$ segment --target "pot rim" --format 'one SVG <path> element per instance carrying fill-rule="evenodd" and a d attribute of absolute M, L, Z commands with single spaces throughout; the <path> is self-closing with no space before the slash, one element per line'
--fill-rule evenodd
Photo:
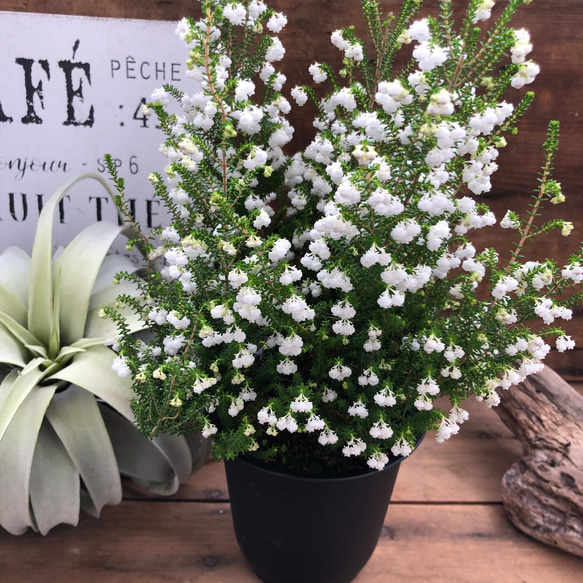
<path fill-rule="evenodd" d="M 393 469 L 410 456 L 417 450 L 426 435 L 422 434 L 418 438 L 412 452 L 407 456 L 402 456 L 395 458 L 391 457 L 389 461 L 382 470 L 378 470 L 367 468 L 358 473 L 341 473 L 335 476 L 326 475 L 320 476 L 307 474 L 303 475 L 287 471 L 283 468 L 279 466 L 272 466 L 251 456 L 245 455 L 241 455 L 231 460 L 225 459 L 225 463 L 231 463 L 238 462 L 253 466 L 257 470 L 267 474 L 284 476 L 288 479 L 292 479 L 307 483 L 328 481 L 347 482 L 353 480 L 360 479 L 366 476 L 380 474 L 378 473 Z"/>

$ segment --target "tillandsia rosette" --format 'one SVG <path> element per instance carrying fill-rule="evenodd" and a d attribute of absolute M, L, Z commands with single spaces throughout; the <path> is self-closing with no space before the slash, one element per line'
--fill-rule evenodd
<path fill-rule="evenodd" d="M 156 115 L 167 137 L 161 149 L 170 160 L 163 173 L 153 173 L 149 179 L 171 214 L 168 226 L 140 236 L 149 251 L 149 278 L 141 284 L 145 303 L 121 297 L 152 330 L 152 341 L 140 342 L 127 335 L 123 316 L 108 310 L 120 328 L 118 371 L 134 376 L 135 413 L 143 432 L 200 430 L 213 441 L 218 458 L 247 454 L 295 471 L 319 472 L 371 467 L 382 470 L 392 456 L 408 456 L 420 435 L 435 429 L 438 442 L 449 438 L 469 416 L 461 402 L 472 394 L 490 406 L 498 403 L 498 392 L 541 370 L 553 336 L 559 351 L 574 347 L 574 341 L 553 323 L 570 317 L 581 296 L 581 255 L 574 255 L 562 269 L 553 260 L 525 261 L 522 253 L 529 240 L 554 231 L 567 236 L 573 225 L 561 220 L 541 221 L 543 205 L 565 199 L 550 173 L 558 142 L 558 122 L 550 123 L 537 192 L 527 213 L 507 212 L 500 226 L 514 230 L 517 238 L 512 250 L 478 249 L 470 235 L 498 221 L 478 195 L 489 192 L 498 154 L 534 96 L 519 89 L 534 80 L 539 67 L 527 58 L 532 48 L 527 31 L 510 28 L 511 17 L 525 0 L 511 0 L 498 7 L 490 0 L 471 0 L 461 21 L 454 22 L 452 2 L 441 1 L 438 16 L 414 20 L 421 1 L 405 0 L 399 13 L 383 15 L 378 0 L 361 1 L 369 36 L 363 41 L 352 27 L 332 32 L 331 41 L 344 55 L 340 71 L 318 62 L 308 68 L 315 84 L 329 87 L 323 98 L 320 86 L 293 87 L 289 94 L 298 106 L 313 102 L 316 135 L 304 150 L 289 158 L 281 151 L 294 132 L 285 117 L 291 106 L 283 91 L 286 78 L 275 68 L 285 51 L 277 35 L 287 20 L 260 1 L 202 0 L 202 20 L 181 20 L 176 31 L 188 48 L 188 74 L 196 83 L 192 94 L 167 86 L 155 91 L 145 113 Z M 122 181 L 110 164 L 121 210 L 126 209 Z M 169 115 L 164 108 L 173 99 L 181 113 Z M 526 324 L 543 320 L 536 332 Z"/>
<path fill-rule="evenodd" d="M 136 430 L 130 404 L 133 395 L 129 379 L 121 378 L 112 370 L 115 354 L 106 344 L 114 344 L 115 326 L 100 313 L 104 306 L 115 305 L 119 287 L 111 283 L 115 273 L 122 269 L 135 274 L 137 266 L 125 256 L 109 253 L 112 244 L 125 230 L 124 226 L 105 221 L 91 224 L 80 232 L 66 247 L 53 252 L 53 222 L 60 203 L 78 183 L 90 179 L 99 183 L 113 196 L 110 185 L 99 175 L 83 174 L 66 180 L 46 202 L 39 217 L 31 257 L 18 247 L 8 247 L 0 257 L 0 526 L 16 536 L 31 528 L 44 535 L 59 523 L 77 525 L 81 509 L 97 517 L 105 504 L 118 504 L 122 498 L 121 473 L 156 494 L 174 494 L 183 480 L 206 461 L 205 440 L 189 437 L 162 435 L 153 440 L 146 439 Z M 145 323 L 127 309 L 118 307 L 125 318 L 125 334 L 140 333 Z M 140 297 L 138 288 L 131 282 L 123 282 L 124 292 L 129 296 Z"/>

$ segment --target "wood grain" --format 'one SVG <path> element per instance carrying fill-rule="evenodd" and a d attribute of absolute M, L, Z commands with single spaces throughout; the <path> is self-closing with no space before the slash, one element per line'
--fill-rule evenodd
<path fill-rule="evenodd" d="M 558 373 L 567 381 L 571 383 L 581 383 L 583 380 L 583 347 L 583 342 L 580 342 L 579 347 L 574 350 L 568 351 L 564 353 L 557 353 L 555 349 L 551 351 L 545 360 L 545 363 Z M 582 318 L 579 316 L 573 319 L 573 325 L 578 325 L 580 331 L 581 329 Z"/>
<path fill-rule="evenodd" d="M 0 533 L 0 566 L 3 583 L 62 583 L 66 581 L 89 583 L 259 583 L 239 552 L 232 529 L 230 512 L 227 504 L 127 502 L 119 506 L 106 509 L 99 520 L 84 517 L 78 529 L 59 527 L 44 539 L 31 535 L 16 538 Z M 509 524 L 500 505 L 418 505 L 394 504 L 389 509 L 379 544 L 373 556 L 354 583 L 517 583 L 579 583 L 583 571 L 583 559 L 568 555 L 527 538 Z"/>
<path fill-rule="evenodd" d="M 579 583 L 583 575 L 583 559 L 543 545 L 517 531 L 506 518 L 500 499 L 500 481 L 503 474 L 521 454 L 521 446 L 494 412 L 479 403 L 469 403 L 470 416 L 459 435 L 442 445 L 435 444 L 431 435 L 402 467 L 377 551 L 354 583 Z M 123 504 L 104 509 L 100 520 L 83 515 L 78 527 L 59 526 L 45 537 L 30 533 L 17 538 L 0 531 L 0 582 L 5 583 L 62 583 L 66 581 L 89 583 L 254 583 L 258 581 L 238 551 L 233 533 L 222 464 L 210 463 L 186 483 L 174 497 L 155 499 L 127 484 Z M 583 383 L 577 387 L 583 395 Z"/>
<path fill-rule="evenodd" d="M 516 461 L 503 477 L 501 490 L 504 507 L 512 523 L 525 533 L 545 543 L 583 557 L 583 397 L 550 368 L 546 367 L 543 371 L 528 378 L 525 382 L 501 395 L 501 402 L 496 411 L 504 422 L 521 441 L 525 454 Z"/>

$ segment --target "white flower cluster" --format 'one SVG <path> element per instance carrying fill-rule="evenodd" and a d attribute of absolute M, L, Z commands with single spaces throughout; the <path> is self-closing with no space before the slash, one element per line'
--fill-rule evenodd
<path fill-rule="evenodd" d="M 332 33 L 331 38 L 331 42 L 340 50 L 344 51 L 345 57 L 347 59 L 352 59 L 356 61 L 362 61 L 363 57 L 363 51 L 362 46 L 358 43 L 351 43 L 346 40 L 345 39 L 342 31 L 338 30 Z"/>
<path fill-rule="evenodd" d="M 533 49 L 527 31 L 501 28 L 477 44 L 458 34 L 448 20 L 408 18 L 396 36 L 383 28 L 373 44 L 358 39 L 353 28 L 333 31 L 330 41 L 344 56 L 340 75 L 319 61 L 308 67 L 315 85 L 332 81 L 330 91 L 316 102 L 315 136 L 301 152 L 288 159 L 282 150 L 293 138 L 293 128 L 286 118 L 292 106 L 282 92 L 287 78 L 275 68 L 286 52 L 278 35 L 288 20 L 259 0 L 211 0 L 200 22 L 182 21 L 175 31 L 188 47 L 187 76 L 197 83 L 194 92 L 156 89 L 144 114 L 157 114 L 167 139 L 160 149 L 168 164 L 163 174 L 150 174 L 150 182 L 170 208 L 172 223 L 161 228 L 148 253 L 149 262 L 161 262 L 160 270 L 152 270 L 141 315 L 156 340 L 139 344 L 139 363 L 130 362 L 132 346 L 120 336 L 114 368 L 122 377 L 139 368 L 137 392 L 147 377 L 163 384 L 171 374 L 176 393 L 167 398 L 181 416 L 189 399 L 201 413 L 200 428 L 222 455 L 260 450 L 265 440 L 273 446 L 307 436 L 344 459 L 363 458 L 370 468 L 381 470 L 394 457 L 410 455 L 421 429 L 436 430 L 439 443 L 455 434 L 468 415 L 458 404 L 459 394 L 473 394 L 490 405 L 498 403 L 498 392 L 539 371 L 551 345 L 525 327 L 526 321 L 539 319 L 544 325 L 572 318 L 572 305 L 562 299 L 562 292 L 583 282 L 583 259 L 576 255 L 561 271 L 551 261 L 522 261 L 522 245 L 535 235 L 532 223 L 511 210 L 499 222 L 523 242 L 505 264 L 493 249 L 476 248 L 469 239 L 474 230 L 496 225 L 496 216 L 474 197 L 490 191 L 505 133 L 512 130 L 522 110 L 499 98 L 509 85 L 518 89 L 533 81 L 539 67 L 527 58 Z M 387 69 L 382 54 L 365 60 L 363 47 L 387 47 L 392 50 L 413 42 L 412 59 L 403 76 Z M 491 16 L 494 0 L 472 1 L 469 19 L 477 35 Z M 479 59 L 497 59 L 505 52 L 508 61 L 498 78 L 484 76 Z M 288 94 L 300 108 L 315 94 L 310 88 L 294 87 Z M 552 331 L 558 352 L 574 348 L 574 340 L 567 334 Z M 262 48 L 253 58 L 235 53 L 238 41 Z M 574 227 L 567 221 L 550 223 L 567 235 Z M 451 411 L 440 411 L 438 397 L 450 397 Z M 163 109 L 176 99 L 180 113 L 169 116 Z M 562 202 L 556 182 L 552 202 Z"/>

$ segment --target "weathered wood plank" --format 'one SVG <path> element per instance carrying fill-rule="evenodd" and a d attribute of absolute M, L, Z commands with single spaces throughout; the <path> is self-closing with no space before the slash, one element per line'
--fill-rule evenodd
<path fill-rule="evenodd" d="M 228 504 L 126 502 L 119 506 L 106 509 L 99 520 L 84 518 L 78 528 L 60 527 L 44 538 L 33 535 L 14 537 L 0 532 L 0 568 L 3 583 L 61 583 L 65 581 L 82 581 L 86 583 L 184 583 L 254 583 L 258 581 L 238 550 L 232 528 Z M 514 583 L 521 581 L 532 583 L 578 583 L 583 573 L 583 560 L 543 545 L 523 535 L 509 524 L 500 505 L 418 505 L 396 504 L 389 508 L 384 531 L 374 555 L 354 583 L 418 583 L 430 581 L 434 583 Z"/>
<path fill-rule="evenodd" d="M 185 16 L 199 14 L 198 4 L 192 0 L 145 0 L 141 2 L 134 2 L 128 0 L 3 0 L 0 4 L 0 10 L 7 10 L 34 13 L 57 14 L 67 14 L 83 16 L 157 20 L 177 20 Z"/>
<path fill-rule="evenodd" d="M 501 583 L 506 582 L 551 583 L 575 583 L 581 581 L 583 574 L 583 560 L 539 544 L 517 532 L 507 520 L 501 507 L 497 505 L 454 505 L 422 506 L 394 505 L 389 509 L 385 523 L 387 527 L 387 538 L 382 537 L 373 558 L 362 572 L 356 583 L 390 583 L 413 582 L 450 583 Z"/>
<path fill-rule="evenodd" d="M 563 377 L 567 381 L 576 386 L 582 386 L 583 380 L 583 342 L 579 342 L 579 347 L 574 350 L 568 351 L 564 353 L 557 353 L 555 350 L 551 351 L 545 360 L 545 364 L 547 364 Z M 573 322 L 579 325 L 579 336 L 582 330 L 581 321 L 579 318 Z"/>
<path fill-rule="evenodd" d="M 472 400 L 465 404 L 470 413 L 470 418 L 461 428 L 459 434 L 442 444 L 437 444 L 434 439 L 434 433 L 428 434 L 418 451 L 402 463 L 394 493 L 394 499 L 399 501 L 442 502 L 500 502 L 500 481 L 507 469 L 521 454 L 521 447 L 519 443 L 499 420 L 496 414 L 481 403 Z"/>
<path fill-rule="evenodd" d="M 139 582 L 144 583 L 181 583 L 186 581 L 251 583 L 257 580 L 239 555 L 232 528 L 228 504 L 127 502 L 119 506 L 106 508 L 98 520 L 84 516 L 78 528 L 58 527 L 44 538 L 29 533 L 20 537 L 11 537 L 4 532 L 0 533 L 0 569 L 2 581 L 6 583 L 26 583 L 30 582 L 59 583 L 70 581 L 121 583 Z"/>

